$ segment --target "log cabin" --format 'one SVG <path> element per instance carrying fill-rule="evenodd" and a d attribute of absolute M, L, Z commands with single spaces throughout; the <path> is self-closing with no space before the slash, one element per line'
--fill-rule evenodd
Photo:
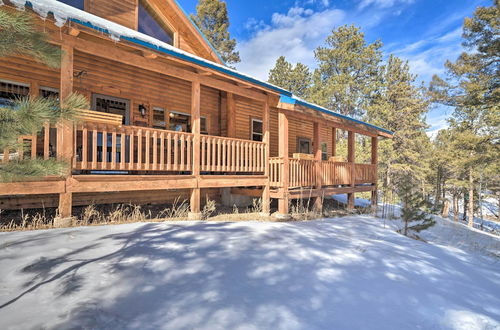
<path fill-rule="evenodd" d="M 91 109 L 79 110 L 76 121 L 45 125 L 41 133 L 19 137 L 23 147 L 0 152 L 0 163 L 29 158 L 56 158 L 71 163 L 71 171 L 64 177 L 46 177 L 0 184 L 0 209 L 57 207 L 61 218 L 72 217 L 72 207 L 77 205 L 123 203 L 167 203 L 179 197 L 190 201 L 190 219 L 199 219 L 204 198 L 230 200 L 239 196 L 262 199 L 262 213 L 270 214 L 270 200 L 278 199 L 277 216 L 287 217 L 290 200 L 306 197 L 314 198 L 314 208 L 321 209 L 323 196 L 348 193 L 348 207 L 354 207 L 354 193 L 371 192 L 375 204 L 377 191 L 377 150 L 379 138 L 392 138 L 392 133 L 382 128 L 345 116 L 295 97 L 288 91 L 228 67 L 196 26 L 175 0 L 43 0 L 4 2 L 6 10 L 26 10 L 32 14 L 38 27 L 50 34 L 50 42 L 63 50 L 60 69 L 52 69 L 22 55 L 0 59 L 0 102 L 7 103 L 16 97 L 30 96 L 63 99 L 74 92 L 86 95 Z M 357 134 L 371 139 L 371 159 L 365 163 L 356 163 L 355 147 Z M 347 137 L 347 160 L 335 155 L 338 137 Z M 348 133 L 337 135 L 338 130 Z"/>

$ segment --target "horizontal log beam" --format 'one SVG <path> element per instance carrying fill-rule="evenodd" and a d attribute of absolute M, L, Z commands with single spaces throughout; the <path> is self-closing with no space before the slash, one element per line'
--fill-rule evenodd
<path fill-rule="evenodd" d="M 46 194 L 56 194 L 65 192 L 65 181 L 60 179 L 57 181 L 40 179 L 40 181 L 28 182 L 20 182 L 4 183 L 0 183 L 0 196 L 23 195 Z"/>
<path fill-rule="evenodd" d="M 197 183 L 195 177 L 191 176 L 132 176 L 93 176 L 77 175 L 69 179 L 68 182 L 67 190 L 71 192 L 102 192 L 123 191 L 146 190 L 184 189 L 196 187 Z"/>
<path fill-rule="evenodd" d="M 330 195 L 351 193 L 364 192 L 368 192 L 376 190 L 378 188 L 375 186 L 357 186 L 355 187 L 326 187 L 322 189 L 297 189 L 289 190 L 288 194 L 289 198 L 294 199 L 318 197 L 326 196 Z M 277 191 L 271 194 L 271 198 L 280 198 L 281 194 Z"/>
<path fill-rule="evenodd" d="M 263 190 L 262 189 L 258 189 L 240 188 L 232 188 L 231 190 L 231 194 L 238 195 L 248 196 L 258 198 L 262 197 Z"/>
<path fill-rule="evenodd" d="M 160 56 L 155 60 L 143 56 L 143 51 L 140 49 L 140 55 L 134 53 L 115 46 L 106 48 L 106 52 L 102 50 L 105 42 L 100 43 L 79 37 L 77 38 L 67 35 L 63 35 L 62 40 L 56 38 L 52 38 L 52 42 L 58 44 L 64 43 L 72 46 L 78 51 L 143 69 L 163 74 L 191 82 L 198 81 L 203 85 L 235 94 L 259 101 L 263 101 L 267 100 L 267 94 L 247 89 L 234 84 L 192 71 L 187 70 L 158 60 L 160 58 L 165 58 L 168 56 Z"/>
<path fill-rule="evenodd" d="M 261 186 L 265 186 L 268 180 L 266 176 L 250 175 L 219 175 L 203 175 L 199 177 L 198 188 L 210 188 L 233 187 L 242 187 Z"/>

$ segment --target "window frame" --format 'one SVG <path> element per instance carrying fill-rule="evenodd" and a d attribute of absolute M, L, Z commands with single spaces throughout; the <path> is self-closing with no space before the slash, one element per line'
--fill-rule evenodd
<path fill-rule="evenodd" d="M 296 147 L 297 153 L 310 154 L 312 154 L 312 143 L 310 138 L 302 137 L 297 137 L 297 145 Z M 307 152 L 301 152 L 300 148 L 301 144 L 301 142 L 306 142 L 308 143 L 308 147 L 309 151 Z"/>
<path fill-rule="evenodd" d="M 152 107 L 151 122 L 151 126 L 156 129 L 161 129 L 166 130 L 168 126 L 169 122 L 167 120 L 167 111 L 164 107 L 158 106 L 154 106 Z M 154 124 L 158 121 L 155 121 L 155 110 L 158 110 L 156 109 L 161 109 L 163 112 L 163 121 L 164 125 L 165 126 L 161 127 Z"/>
<path fill-rule="evenodd" d="M 29 82 L 20 81 L 16 81 L 5 79 L 0 79 L 0 83 L 8 84 L 12 85 L 16 85 L 23 88 L 27 88 L 27 94 L 25 95 L 20 95 L 20 97 L 29 97 L 33 92 L 32 84 Z M 5 102 L 5 106 L 8 106 L 8 103 L 12 105 L 14 101 L 14 99 L 9 99 L 1 97 L 0 98 L 0 99 L 5 100 L 10 100 L 7 102 Z M 12 93 L 10 94 L 14 94 L 16 93 Z"/>
<path fill-rule="evenodd" d="M 167 115 L 169 118 L 168 122 L 169 124 L 167 128 L 165 129 L 173 131 L 170 127 L 171 117 L 170 119 L 170 114 L 176 114 L 185 116 L 189 117 L 189 126 L 190 130 L 186 133 L 192 133 L 192 115 L 189 113 L 182 112 L 178 111 L 167 111 Z M 209 123 L 210 125 L 209 119 L 205 116 L 200 116 L 200 133 L 205 135 L 209 135 L 210 128 Z M 205 121 L 206 131 L 201 131 L 201 120 L 204 119 Z"/>
<path fill-rule="evenodd" d="M 259 142 L 263 142 L 263 120 L 256 118 L 251 118 L 250 127 L 250 140 L 252 141 Z M 261 126 L 262 132 L 255 132 L 254 129 L 254 123 L 257 122 L 261 124 Z M 256 140 L 254 139 L 254 135 L 257 135 L 261 137 L 261 139 L 260 140 Z"/>
<path fill-rule="evenodd" d="M 320 144 L 321 156 L 321 160 L 323 161 L 327 161 L 328 159 L 328 143 L 326 142 L 321 142 Z M 323 146 L 327 147 L 325 149 L 327 150 L 323 151 Z"/>
<path fill-rule="evenodd" d="M 152 19 L 154 19 L 158 25 L 165 30 L 168 30 L 172 35 L 172 43 L 171 45 L 178 48 L 179 46 L 179 35 L 177 29 L 169 21 L 159 10 L 155 10 L 147 1 L 143 0 L 139 0 L 137 3 L 137 11 L 136 30 L 139 31 L 139 6 L 141 6 L 148 12 Z M 157 39 L 153 36 L 150 37 Z"/>

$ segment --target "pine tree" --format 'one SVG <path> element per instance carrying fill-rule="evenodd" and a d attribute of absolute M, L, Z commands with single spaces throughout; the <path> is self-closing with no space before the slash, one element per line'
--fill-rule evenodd
<path fill-rule="evenodd" d="M 474 192 L 479 174 L 483 168 L 492 162 L 499 162 L 498 156 L 500 123 L 500 20 L 500 2 L 496 0 L 494 5 L 489 7 L 478 7 L 474 13 L 473 17 L 465 20 L 463 30 L 464 46 L 468 50 L 461 54 L 455 62 L 448 61 L 445 65 L 447 69 L 447 75 L 446 80 L 434 75 L 431 88 L 435 101 L 454 107 L 454 112 L 449 122 L 454 135 L 454 143 L 457 149 L 461 150 L 460 157 L 462 167 L 467 174 L 462 179 L 467 184 L 469 200 L 467 213 L 469 226 L 473 226 L 474 208 Z"/>
<path fill-rule="evenodd" d="M 325 47 L 318 47 L 315 51 L 315 57 L 318 63 L 318 67 L 313 74 L 313 86 L 311 90 L 311 101 L 345 115 L 361 117 L 370 103 L 372 94 L 376 92 L 379 86 L 379 67 L 382 57 L 381 49 L 382 45 L 379 40 L 367 45 L 363 34 L 358 27 L 345 25 L 340 27 L 327 37 Z"/>
<path fill-rule="evenodd" d="M 227 64 L 235 64 L 240 62 L 239 52 L 236 51 L 236 40 L 231 38 L 228 30 L 230 25 L 229 20 L 226 3 L 224 1 L 216 0 L 200 0 L 196 8 L 196 15 L 191 15 L 191 18 L 208 40 L 215 48 Z"/>
<path fill-rule="evenodd" d="M 87 100 L 82 95 L 72 94 L 61 104 L 50 99 L 36 98 L 29 97 L 16 100 L 11 107 L 0 107 L 0 151 L 7 149 L 16 149 L 18 145 L 18 137 L 22 135 L 32 135 L 40 132 L 45 122 L 54 123 L 61 119 L 69 120 L 73 118 L 74 109 L 88 107 Z M 36 30 L 31 15 L 25 12 L 11 11 L 0 7 L 0 57 L 16 55 L 30 56 L 51 67 L 58 67 L 60 63 L 60 49 L 49 44 L 47 40 L 47 35 Z M 16 160 L 0 165 L 0 181 L 9 181 L 29 176 L 62 175 L 67 169 L 67 164 L 51 160 L 28 159 L 20 161 Z"/>
<path fill-rule="evenodd" d="M 401 214 L 401 218 L 404 223 L 403 235 L 407 236 L 410 229 L 419 232 L 432 226 L 436 223 L 432 218 L 428 216 L 425 209 L 427 205 L 420 192 L 416 191 L 411 172 L 410 175 L 405 178 L 401 183 L 398 192 L 399 197 L 402 203 Z M 419 223 L 412 225 L 415 222 Z"/>
<path fill-rule="evenodd" d="M 29 56 L 51 67 L 55 68 L 59 67 L 61 53 L 60 48 L 53 46 L 47 42 L 48 38 L 47 34 L 37 30 L 30 15 L 25 12 L 15 11 L 4 8 L 0 8 L 0 57 L 14 56 L 17 55 Z"/>
<path fill-rule="evenodd" d="M 429 107 L 429 102 L 424 88 L 415 84 L 416 76 L 410 73 L 409 64 L 394 56 L 390 56 L 386 64 L 380 69 L 381 81 L 377 93 L 372 100 L 372 104 L 368 107 L 366 119 L 374 124 L 382 126 L 394 132 L 393 140 L 382 140 L 379 145 L 379 164 L 381 185 L 386 193 L 399 189 L 398 184 L 403 181 L 409 175 L 414 178 L 414 182 L 420 189 L 422 196 L 426 194 L 426 178 L 429 172 L 428 161 L 430 154 L 430 141 L 425 132 L 426 128 L 425 117 Z"/>
<path fill-rule="evenodd" d="M 277 60 L 274 68 L 270 70 L 269 75 L 268 82 L 275 85 L 291 91 L 295 95 L 305 99 L 307 99 L 309 95 L 309 90 L 311 83 L 311 74 L 308 67 L 301 63 L 297 63 L 294 68 L 290 62 L 288 62 L 284 56 L 280 56 Z"/>

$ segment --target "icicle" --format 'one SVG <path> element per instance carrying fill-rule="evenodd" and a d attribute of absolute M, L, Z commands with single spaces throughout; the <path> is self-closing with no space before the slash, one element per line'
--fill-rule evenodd
<path fill-rule="evenodd" d="M 67 15 L 64 15 L 64 16 L 60 13 L 54 13 L 54 17 L 56 21 L 55 24 L 56 26 L 61 27 L 65 24 L 68 18 Z"/>
<path fill-rule="evenodd" d="M 10 2 L 15 5 L 18 10 L 20 10 L 24 11 L 25 7 L 27 1 L 25 0 L 11 0 Z"/>
<path fill-rule="evenodd" d="M 44 21 L 47 17 L 49 12 L 49 8 L 46 7 L 35 2 L 33 4 L 33 9 Z"/>
<path fill-rule="evenodd" d="M 110 35 L 109 35 L 112 40 L 116 42 L 119 42 L 120 40 L 120 36 L 116 34 L 111 33 Z"/>

